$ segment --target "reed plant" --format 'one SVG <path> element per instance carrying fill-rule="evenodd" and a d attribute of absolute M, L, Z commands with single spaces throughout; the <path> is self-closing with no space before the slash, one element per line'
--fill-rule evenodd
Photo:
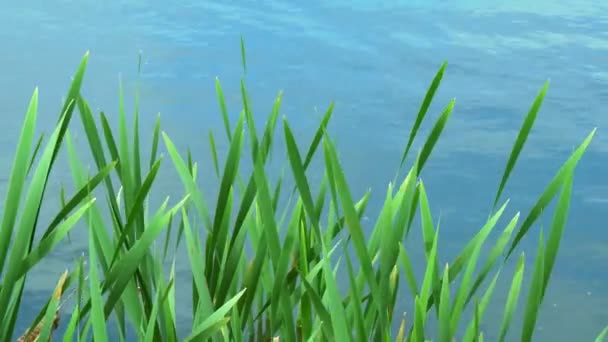
<path fill-rule="evenodd" d="M 440 260 L 442 240 L 429 203 L 422 172 L 453 111 L 455 100 L 448 102 L 414 156 L 411 151 L 447 67 L 445 63 L 439 68 L 426 93 L 407 139 L 397 177 L 387 187 L 381 208 L 370 232 L 364 231 L 362 220 L 372 193 L 354 199 L 336 148 L 327 131 L 334 105 L 328 107 L 311 142 L 299 144 L 287 119 L 280 117 L 282 96 L 279 92 L 260 134 L 256 125 L 245 79 L 241 81 L 242 108 L 236 122 L 231 122 L 221 85 L 216 79 L 217 97 L 229 147 L 225 156 L 218 155 L 217 138 L 211 131 L 209 141 L 215 174 L 200 175 L 190 152 L 181 152 L 156 120 L 150 143 L 140 140 L 138 96 L 130 126 L 121 87 L 117 131 L 103 112 L 96 116 L 80 91 L 89 57 L 87 52 L 77 70 L 52 135 L 47 140 L 35 137 L 39 94 L 36 88 L 25 116 L 10 176 L 0 228 L 0 341 L 14 340 L 16 321 L 22 307 L 25 281 L 34 267 L 62 243 L 79 222 L 88 232 L 88 252 L 60 277 L 55 290 L 37 317 L 31 317 L 31 328 L 18 338 L 23 341 L 47 341 L 61 325 L 64 341 L 81 340 L 109 341 L 113 333 L 120 342 L 131 337 L 143 341 L 258 341 L 262 340 L 307 341 L 484 341 L 484 317 L 498 281 L 510 283 L 499 328 L 490 335 L 503 342 L 508 336 L 531 342 L 566 224 L 576 167 L 595 135 L 595 128 L 567 158 L 522 220 L 519 212 L 510 218 L 494 242 L 489 237 L 504 215 L 509 201 L 503 199 L 503 192 L 536 119 L 549 85 L 545 84 L 535 98 L 517 136 L 496 191 L 491 214 L 454 260 Z M 63 196 L 61 207 L 49 224 L 41 226 L 38 216 L 47 191 L 49 175 L 61 150 L 66 152 L 75 189 L 71 196 Z M 157 207 L 151 207 L 149 200 L 162 163 L 167 163 L 159 151 L 164 148 L 183 188 L 183 197 L 170 204 L 168 198 Z M 277 124 L 284 143 L 284 160 L 294 183 L 288 186 L 283 176 L 273 180 L 267 171 L 270 155 L 275 153 Z M 529 237 L 540 216 L 555 201 L 549 230 L 539 229 L 536 252 L 517 252 L 520 242 Z M 85 135 L 95 172 L 90 172 L 79 157 L 69 128 L 78 118 Z M 180 314 L 187 310 L 176 299 L 176 283 L 189 282 L 191 311 L 187 330 L 181 329 Z M 416 259 L 405 244 L 412 229 L 421 230 L 423 258 Z M 186 279 L 176 278 L 176 253 L 181 247 L 187 250 L 190 274 Z M 217 176 L 218 191 L 212 208 L 198 179 Z M 307 173 L 318 156 L 321 184 L 312 184 Z M 532 267 L 526 298 L 521 298 L 525 267 Z M 512 275 L 501 271 L 510 260 L 516 264 Z M 396 310 L 397 303 L 409 307 L 406 317 Z M 245 48 L 241 39 L 242 66 L 246 72 Z M 513 332 L 512 321 L 521 321 L 521 329 Z M 515 316 L 517 305 L 523 305 L 523 316 Z M 426 265 L 422 274 L 416 272 L 414 265 Z M 145 156 L 141 144 L 148 144 L 150 154 Z M 603 340 L 605 329 L 596 341 Z"/>

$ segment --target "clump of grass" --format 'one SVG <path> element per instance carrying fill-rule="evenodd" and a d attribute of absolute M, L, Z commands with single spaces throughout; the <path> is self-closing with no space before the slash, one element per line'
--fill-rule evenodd
<path fill-rule="evenodd" d="M 497 340 L 504 341 L 514 319 L 521 319 L 520 340 L 531 342 L 538 313 L 548 286 L 567 219 L 575 169 L 595 134 L 593 129 L 560 168 L 521 223 L 519 212 L 512 217 L 483 260 L 480 254 L 509 204 L 500 198 L 529 135 L 548 87 L 548 82 L 538 93 L 517 137 L 496 192 L 492 214 L 452 262 L 439 261 L 440 229 L 433 219 L 422 173 L 451 115 L 456 101 L 450 100 L 435 123 L 402 180 L 389 183 L 378 218 L 366 240 L 361 222 L 371 193 L 354 199 L 337 151 L 326 129 L 333 114 L 333 104 L 327 109 L 312 141 L 303 148 L 297 142 L 286 118 L 279 120 L 282 97 L 278 96 L 259 136 L 245 81 L 241 81 L 242 109 L 236 122 L 230 122 L 220 81 L 216 80 L 217 97 L 229 147 L 224 164 L 220 165 L 213 132 L 208 136 L 219 186 L 214 208 L 210 209 L 198 181 L 198 167 L 189 153 L 184 158 L 168 135 L 161 131 L 159 118 L 152 133 L 150 156 L 142 156 L 137 96 L 130 130 L 121 87 L 118 128 L 115 132 L 102 111 L 98 123 L 80 90 L 89 54 L 79 66 L 54 132 L 39 157 L 42 139 L 34 146 L 38 91 L 34 92 L 17 149 L 0 230 L 0 271 L 3 275 L 0 294 L 0 339 L 12 340 L 27 274 L 63 240 L 79 220 L 88 228 L 88 255 L 77 260 L 74 270 L 66 274 L 32 325 L 40 327 L 37 337 L 44 341 L 50 336 L 61 293 L 72 287 L 76 298 L 65 327 L 64 340 L 108 341 L 110 329 L 106 324 L 112 316 L 118 337 L 123 342 L 130 331 L 141 341 L 271 340 L 298 341 L 425 341 L 431 336 L 439 341 L 482 341 L 485 333 L 480 326 L 503 268 L 548 205 L 557 200 L 547 239 L 540 230 L 523 317 L 514 317 L 520 298 L 527 255 L 518 254 Z M 76 192 L 63 205 L 38 242 L 33 241 L 39 224 L 37 219 L 50 171 L 61 146 L 66 149 Z M 148 201 L 163 159 L 158 152 L 162 142 L 184 189 L 183 197 L 170 206 L 168 198 L 157 208 L 151 208 Z M 192 317 L 187 333 L 178 331 L 178 312 L 183 312 L 176 301 L 176 252 L 185 246 L 190 264 Z M 265 169 L 273 148 L 277 123 L 281 126 L 286 149 L 286 161 L 295 186 L 286 192 L 284 178 L 271 179 Z M 417 115 L 404 150 L 401 169 L 405 163 L 448 65 L 443 64 L 433 79 Z M 68 127 L 77 108 L 96 170 L 91 177 L 78 157 Z M 425 260 L 413 260 L 405 244 L 418 214 Z M 314 157 L 322 156 L 323 180 L 314 190 L 306 174 Z M 412 299 L 407 321 L 395 309 L 406 290 Z M 102 203 L 93 197 L 93 189 L 103 190 L 109 217 L 102 214 Z M 27 177 L 31 180 L 23 209 L 19 205 Z M 253 171 L 242 174 L 245 157 L 251 157 Z M 424 274 L 418 276 L 411 265 L 426 263 Z M 241 39 L 241 50 L 245 69 L 245 45 Z M 339 285 L 348 282 L 347 292 L 342 294 Z M 166 270 L 166 257 L 172 257 L 170 270 Z M 254 251 L 251 257 L 244 252 L 247 245 Z M 279 203 L 291 203 L 280 210 Z M 431 333 L 431 319 L 437 322 Z"/>

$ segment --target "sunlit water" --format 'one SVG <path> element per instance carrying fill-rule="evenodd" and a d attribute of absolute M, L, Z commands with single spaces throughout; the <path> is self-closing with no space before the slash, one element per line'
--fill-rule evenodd
<path fill-rule="evenodd" d="M 132 95 L 139 49 L 145 54 L 141 87 L 143 139 L 149 139 L 153 118 L 160 112 L 164 129 L 181 149 L 190 147 L 203 170 L 210 171 L 207 135 L 210 128 L 220 137 L 223 132 L 214 91 L 215 76 L 222 81 L 233 120 L 240 109 L 239 80 L 241 76 L 239 38 L 242 33 L 247 44 L 249 86 L 256 116 L 263 118 L 268 113 L 279 90 L 285 91 L 283 109 L 299 139 L 309 140 L 321 116 L 331 101 L 337 103 L 331 127 L 355 195 L 359 196 L 370 187 L 374 191 L 368 219 L 374 219 L 389 181 L 393 178 L 415 113 L 436 70 L 445 59 L 450 63 L 430 114 L 435 118 L 452 97 L 457 98 L 454 114 L 424 173 L 435 220 L 441 218 L 442 242 L 450 260 L 487 217 L 499 178 L 518 129 L 535 96 L 547 78 L 552 82 L 537 122 L 504 196 L 511 198 L 507 217 L 528 210 L 567 156 L 595 126 L 599 131 L 577 170 L 568 227 L 539 321 L 538 340 L 589 341 L 608 323 L 608 234 L 606 229 L 608 198 L 608 159 L 607 116 L 604 110 L 608 104 L 608 6 L 598 1 L 353 1 L 311 2 L 298 6 L 276 1 L 217 3 L 189 1 L 172 4 L 165 2 L 30 2 L 26 5 L 5 4 L 0 12 L 0 110 L 2 121 L 0 128 L 0 190 L 4 193 L 22 118 L 34 86 L 40 86 L 41 100 L 39 131 L 49 131 L 73 73 L 86 49 L 92 51 L 85 83 L 85 94 L 93 108 L 100 108 L 115 122 L 117 107 L 118 78 L 121 73 L 127 91 Z M 72 268 L 74 260 L 86 247 L 86 231 L 81 227 L 74 234 L 72 244 L 63 246 L 31 274 L 19 324 L 19 332 L 33 319 L 64 268 Z M 512 270 L 508 266 L 496 291 L 496 303 L 487 313 L 488 341 L 494 337 Z M 182 189 L 173 173 L 158 183 L 159 192 L 177 197 Z M 49 196 L 56 199 L 60 183 L 72 184 L 68 170 L 61 164 L 51 185 Z M 179 286 L 187 286 L 187 258 L 181 258 Z M 526 251 L 535 246 L 539 225 L 522 244 Z M 52 200 L 42 213 L 46 220 L 58 207 Z M 530 276 L 534 254 L 528 251 L 526 277 Z M 410 303 L 403 303 L 399 309 L 411 315 Z M 551 217 L 544 217 L 542 223 L 547 230 Z M 417 234 L 409 245 L 420 246 Z M 423 136 L 429 132 L 429 125 L 424 125 Z M 178 292 L 187 297 L 190 290 Z"/>

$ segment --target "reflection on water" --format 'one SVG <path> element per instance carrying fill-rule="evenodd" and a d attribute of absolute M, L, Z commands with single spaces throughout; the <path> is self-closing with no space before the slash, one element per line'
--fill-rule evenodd
<path fill-rule="evenodd" d="M 138 50 L 144 50 L 142 122 L 148 129 L 159 111 L 166 131 L 180 147 L 191 146 L 196 160 L 205 161 L 209 156 L 205 135 L 209 129 L 222 130 L 214 89 L 214 77 L 220 77 L 233 118 L 240 108 L 238 81 L 241 75 L 238 36 L 243 33 L 248 47 L 248 80 L 256 116 L 268 114 L 278 90 L 284 90 L 284 109 L 298 138 L 309 138 L 323 111 L 333 100 L 337 104 L 331 127 L 354 191 L 359 195 L 370 186 L 374 192 L 370 209 L 379 208 L 388 180 L 392 179 L 414 116 L 431 79 L 443 60 L 449 60 L 448 70 L 430 113 L 435 117 L 453 96 L 456 100 L 455 112 L 424 174 L 436 218 L 440 213 L 445 235 L 455 250 L 482 224 L 515 135 L 538 90 L 548 78 L 552 83 L 534 130 L 505 195 L 511 198 L 510 213 L 527 211 L 563 161 L 594 126 L 600 128 L 577 172 L 570 220 L 545 310 L 541 317 L 543 331 L 537 336 L 567 341 L 573 331 L 580 329 L 588 341 L 608 320 L 604 304 L 608 299 L 602 265 L 606 265 L 608 233 L 603 229 L 608 185 L 603 175 L 608 168 L 608 137 L 602 132 L 608 124 L 604 109 L 608 103 L 608 80 L 605 59 L 608 48 L 608 3 L 588 0 L 548 1 L 391 1 L 330 1 L 295 5 L 277 1 L 258 3 L 182 2 L 180 6 L 157 2 L 93 2 L 13 3 L 4 5 L 0 18 L 0 40 L 6 53 L 0 54 L 0 113 L 4 123 L 0 128 L 0 165 L 8 171 L 19 130 L 19 121 L 34 86 L 41 86 L 41 131 L 53 125 L 61 97 L 84 50 L 92 51 L 85 92 L 93 108 L 102 108 L 115 121 L 118 75 L 122 73 L 128 92 L 132 90 Z M 29 278 L 33 295 L 26 297 L 34 307 L 50 292 L 58 276 L 86 246 L 86 231 L 73 235 L 73 245 L 64 246 Z M 176 197 L 182 187 L 171 177 L 163 177 L 158 189 Z M 61 170 L 53 181 L 71 183 L 66 168 Z M 57 209 L 51 205 L 42 213 L 48 218 Z M 577 308 L 589 313 L 585 317 L 570 314 Z M 52 185 L 50 197 L 55 198 L 60 185 Z M 22 327 L 32 314 L 25 311 Z M 535 238 L 523 243 L 532 249 Z M 144 130 L 142 139 L 149 139 L 149 130 Z M 3 193 L 7 182 L 0 182 Z M 584 296 L 591 290 L 592 300 Z M 431 127 L 425 124 L 423 134 Z"/>

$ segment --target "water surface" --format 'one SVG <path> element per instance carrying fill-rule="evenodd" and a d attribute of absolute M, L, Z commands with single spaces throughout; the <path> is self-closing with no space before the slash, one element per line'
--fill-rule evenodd
<path fill-rule="evenodd" d="M 331 127 L 354 192 L 359 196 L 370 187 L 375 195 L 369 209 L 372 219 L 394 174 L 411 125 L 429 83 L 443 61 L 450 63 L 430 114 L 435 118 L 452 97 L 457 99 L 454 114 L 424 174 L 436 220 L 440 217 L 446 253 L 456 252 L 485 220 L 515 135 L 537 92 L 548 78 L 551 84 L 537 123 L 505 194 L 511 201 L 507 216 L 528 210 L 564 160 L 594 127 L 600 129 L 576 173 L 569 223 L 539 323 L 538 340 L 589 341 L 608 323 L 608 279 L 604 270 L 608 259 L 608 234 L 605 229 L 608 183 L 603 175 L 608 169 L 608 140 L 604 132 L 608 122 L 604 109 L 608 103 L 608 4 L 589 0 L 533 1 L 311 1 L 299 5 L 278 1 L 221 3 L 189 1 L 173 4 L 157 1 L 116 1 L 111 3 L 59 1 L 5 4 L 0 15 L 0 38 L 3 48 L 0 58 L 0 116 L 0 163 L 5 171 L 0 176 L 0 190 L 4 192 L 23 115 L 34 86 L 40 86 L 41 102 L 39 131 L 47 131 L 54 122 L 69 80 L 85 50 L 91 51 L 84 92 L 92 107 L 105 110 L 111 121 L 116 119 L 119 73 L 127 91 L 132 91 L 140 49 L 145 54 L 141 88 L 143 139 L 149 139 L 152 122 L 160 111 L 164 129 L 180 148 L 192 147 L 194 158 L 204 164 L 209 160 L 207 137 L 210 128 L 223 133 L 214 91 L 215 76 L 221 79 L 233 119 L 240 109 L 239 80 L 241 76 L 239 42 L 241 33 L 246 38 L 249 71 L 247 77 L 256 115 L 262 118 L 268 113 L 279 90 L 284 92 L 283 112 L 299 138 L 308 140 L 331 100 L 337 105 Z M 24 327 L 51 290 L 61 270 L 72 266 L 74 258 L 86 247 L 86 233 L 81 229 L 70 245 L 64 246 L 31 275 L 20 327 Z M 56 197 L 60 182 L 72 183 L 67 169 L 60 165 L 49 194 Z M 164 177 L 158 186 L 168 194 L 179 195 L 180 185 L 175 177 Z M 539 226 L 522 246 L 533 249 Z M 48 218 L 58 208 L 51 202 L 43 213 Z M 498 301 L 496 312 L 488 313 L 490 320 L 502 309 Z M 496 290 L 506 294 L 507 280 Z M 551 223 L 548 216 L 542 223 L 546 227 Z M 431 126 L 424 125 L 424 136 Z M 535 255 L 527 253 L 529 263 Z M 178 268 L 185 272 L 187 263 Z"/>

